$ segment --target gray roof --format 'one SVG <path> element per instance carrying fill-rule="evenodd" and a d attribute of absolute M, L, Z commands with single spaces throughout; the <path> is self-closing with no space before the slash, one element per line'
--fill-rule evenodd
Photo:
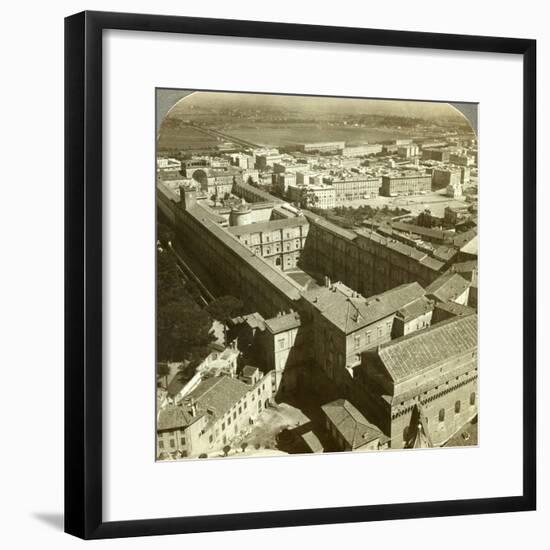
<path fill-rule="evenodd" d="M 186 396 L 185 402 L 190 403 L 193 399 L 201 411 L 205 411 L 209 410 L 218 417 L 222 416 L 242 398 L 246 395 L 250 388 L 247 384 L 237 379 L 224 375 L 204 380 L 191 392 Z"/>
<path fill-rule="evenodd" d="M 301 326 L 301 320 L 299 314 L 296 312 L 290 312 L 290 313 L 272 318 L 265 321 L 266 326 L 270 332 L 276 334 L 283 331 L 291 330 L 297 328 Z"/>
<path fill-rule="evenodd" d="M 349 402 L 344 399 L 338 399 L 322 406 L 322 410 L 344 439 L 353 450 L 358 449 L 376 439 L 384 438 L 382 432 L 375 426 L 367 421 L 365 417 Z"/>
<path fill-rule="evenodd" d="M 418 283 L 414 282 L 401 285 L 378 295 L 373 296 L 368 299 L 356 293 L 341 283 L 335 283 L 330 288 L 324 287 L 319 287 L 306 292 L 304 296 L 330 322 L 347 334 L 358 330 L 395 313 L 402 308 L 424 296 L 424 290 Z"/>
<path fill-rule="evenodd" d="M 430 369 L 443 361 L 452 357 L 477 350 L 478 337 L 477 330 L 477 314 L 459 317 L 444 321 L 424 330 L 418 331 L 394 340 L 380 346 L 377 353 L 379 358 L 394 382 L 400 382 Z"/>
<path fill-rule="evenodd" d="M 465 292 L 469 287 L 469 282 L 458 274 L 450 271 L 445 273 L 432 282 L 426 289 L 426 295 L 433 296 L 440 301 L 444 302 L 454 300 Z"/>
<path fill-rule="evenodd" d="M 172 429 L 172 430 L 188 426 L 192 422 L 192 417 L 185 411 L 183 407 L 174 405 L 169 405 L 159 411 L 157 421 L 157 431 Z"/>

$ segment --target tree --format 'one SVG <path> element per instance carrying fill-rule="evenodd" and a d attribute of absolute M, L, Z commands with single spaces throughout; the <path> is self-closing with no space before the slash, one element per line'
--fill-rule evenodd
<path fill-rule="evenodd" d="M 231 448 L 229 445 L 225 445 L 223 448 L 224 457 L 227 457 L 229 452 L 230 452 Z"/>
<path fill-rule="evenodd" d="M 197 457 L 200 459 L 204 459 L 208 458 L 208 455 L 206 453 L 202 453 Z"/>
<path fill-rule="evenodd" d="M 169 243 L 174 240 L 175 234 L 172 228 L 162 223 L 157 223 L 157 240 L 161 243 L 163 247 L 167 247 Z"/>
<path fill-rule="evenodd" d="M 170 376 L 170 369 L 167 363 L 157 363 L 157 376 L 159 379 L 164 378 L 164 385 L 167 386 L 167 378 L 169 374 Z"/>
<path fill-rule="evenodd" d="M 215 338 L 211 331 L 212 319 L 206 310 L 201 310 L 183 284 L 176 268 L 175 261 L 171 253 L 157 251 L 157 358 L 158 362 L 175 361 L 187 361 L 195 365 L 199 363 L 208 353 L 208 346 Z"/>
<path fill-rule="evenodd" d="M 241 449 L 243 453 L 244 453 L 247 447 L 248 447 L 248 443 L 246 442 L 242 442 L 241 445 Z"/>
<path fill-rule="evenodd" d="M 243 302 L 239 299 L 230 295 L 226 295 L 215 299 L 206 307 L 206 311 L 215 319 L 222 323 L 226 324 L 228 320 L 241 314 L 242 314 L 244 306 Z"/>

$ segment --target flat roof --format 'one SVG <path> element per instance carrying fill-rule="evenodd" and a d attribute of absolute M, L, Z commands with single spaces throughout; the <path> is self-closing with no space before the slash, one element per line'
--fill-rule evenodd
<path fill-rule="evenodd" d="M 258 223 L 253 223 L 245 225 L 228 227 L 227 230 L 234 235 L 240 235 L 254 233 L 258 233 L 266 231 L 274 231 L 287 228 L 300 226 L 309 224 L 306 218 L 302 216 L 297 216 L 297 217 L 281 219 Z"/>

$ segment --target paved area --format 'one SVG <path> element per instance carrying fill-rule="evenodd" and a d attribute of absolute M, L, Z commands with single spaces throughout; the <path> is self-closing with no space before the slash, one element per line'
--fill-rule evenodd
<path fill-rule="evenodd" d="M 478 423 L 477 417 L 467 424 L 460 430 L 451 438 L 447 442 L 444 446 L 446 447 L 469 446 L 474 446 L 478 445 Z"/>
<path fill-rule="evenodd" d="M 417 215 L 428 207 L 434 216 L 443 217 L 445 208 L 448 206 L 458 207 L 468 205 L 468 203 L 462 200 L 445 197 L 444 190 L 440 190 L 423 195 L 394 197 L 385 197 L 381 196 L 367 199 L 358 199 L 350 202 L 346 205 L 355 208 L 368 205 L 374 208 L 381 208 L 385 206 L 389 208 L 403 208 L 410 211 L 412 215 Z"/>

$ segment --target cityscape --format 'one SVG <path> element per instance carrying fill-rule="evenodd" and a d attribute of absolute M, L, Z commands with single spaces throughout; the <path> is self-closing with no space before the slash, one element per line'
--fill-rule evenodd
<path fill-rule="evenodd" d="M 468 446 L 478 446 L 478 234 L 478 141 L 475 126 L 452 104 L 438 102 L 197 91 L 186 91 L 159 124 L 156 142 L 157 279 L 156 344 L 156 459 L 161 461 Z M 157 89 L 157 105 L 175 91 Z"/>

